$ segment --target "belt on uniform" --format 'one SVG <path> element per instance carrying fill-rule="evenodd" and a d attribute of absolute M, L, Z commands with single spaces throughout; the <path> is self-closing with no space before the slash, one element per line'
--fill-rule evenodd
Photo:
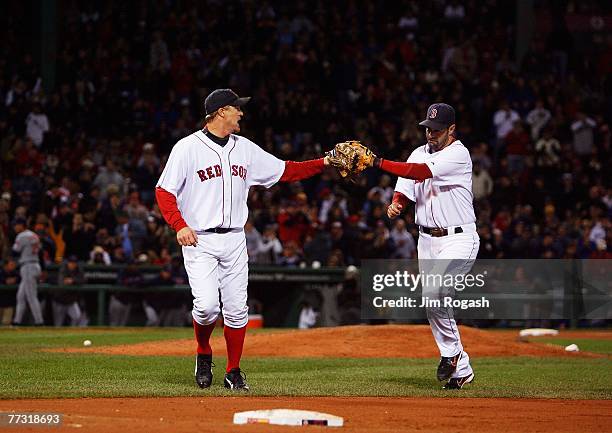
<path fill-rule="evenodd" d="M 216 227 L 218 228 L 213 228 L 205 229 L 204 232 L 221 234 L 225 234 L 234 231 L 236 231 L 236 229 L 230 228 L 224 228 Z"/>
<path fill-rule="evenodd" d="M 463 227 L 456 227 L 448 229 L 446 228 L 432 228 L 421 226 L 419 226 L 419 231 L 423 233 L 427 234 L 433 237 L 441 237 L 446 236 L 450 234 L 454 234 L 463 233 Z"/>

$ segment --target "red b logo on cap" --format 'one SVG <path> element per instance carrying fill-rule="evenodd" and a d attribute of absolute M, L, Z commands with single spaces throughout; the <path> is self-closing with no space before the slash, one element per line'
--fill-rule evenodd
<path fill-rule="evenodd" d="M 431 111 L 430 115 L 430 119 L 431 117 L 432 119 L 436 117 L 437 113 L 437 109 L 435 108 L 434 107 Z"/>

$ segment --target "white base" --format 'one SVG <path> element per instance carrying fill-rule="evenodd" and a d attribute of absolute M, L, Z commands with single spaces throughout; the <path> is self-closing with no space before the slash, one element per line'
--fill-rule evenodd
<path fill-rule="evenodd" d="M 519 332 L 519 337 L 528 337 L 549 336 L 557 336 L 559 333 L 559 331 L 554 329 L 540 328 L 530 328 L 528 329 L 524 329 Z"/>
<path fill-rule="evenodd" d="M 268 424 L 296 426 L 311 425 L 317 425 L 333 427 L 339 427 L 343 426 L 343 418 L 328 414 L 317 412 L 300 410 L 286 409 L 273 409 L 269 410 L 259 410 L 234 413 L 233 424 Z"/>

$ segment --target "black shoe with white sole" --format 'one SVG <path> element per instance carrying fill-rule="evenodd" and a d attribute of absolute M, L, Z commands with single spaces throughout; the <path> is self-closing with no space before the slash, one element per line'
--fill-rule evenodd
<path fill-rule="evenodd" d="M 448 390 L 453 389 L 460 389 L 465 385 L 469 383 L 473 382 L 475 376 L 474 372 L 469 375 L 464 377 L 456 378 L 451 378 L 442 388 Z"/>
<path fill-rule="evenodd" d="M 437 368 L 437 379 L 440 381 L 445 381 L 449 379 L 456 370 L 457 366 L 463 352 L 460 353 L 452 357 L 441 357 L 439 364 Z"/>
<path fill-rule="evenodd" d="M 211 386 L 213 377 L 212 368 L 215 365 L 212 361 L 212 355 L 208 355 L 198 354 L 196 358 L 195 378 L 197 385 L 201 388 L 207 388 Z"/>
<path fill-rule="evenodd" d="M 246 374 L 239 369 L 241 368 L 234 368 L 229 371 L 225 376 L 224 380 L 224 384 L 226 388 L 236 391 L 249 391 L 249 387 L 246 381 Z"/>

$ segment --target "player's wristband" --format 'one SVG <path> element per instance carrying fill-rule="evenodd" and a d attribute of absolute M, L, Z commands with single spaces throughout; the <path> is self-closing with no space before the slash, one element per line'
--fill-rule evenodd
<path fill-rule="evenodd" d="M 377 168 L 381 168 L 383 160 L 383 158 L 375 157 L 373 163 L 373 167 Z"/>

